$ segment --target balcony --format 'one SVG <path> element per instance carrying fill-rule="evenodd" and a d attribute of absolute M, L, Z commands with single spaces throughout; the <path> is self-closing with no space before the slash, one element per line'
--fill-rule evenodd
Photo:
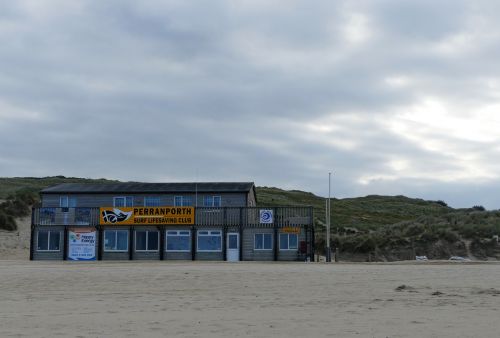
<path fill-rule="evenodd" d="M 303 226 L 312 224 L 312 207 L 285 207 L 195 207 L 195 226 L 246 226 L 261 227 Z M 89 226 L 98 226 L 100 223 L 100 209 L 97 207 L 64 208 L 38 207 L 33 209 L 32 220 L 32 224 L 38 226 L 47 226 L 51 225 L 56 226 L 64 225 Z M 266 223 L 261 222 L 261 210 L 272 210 L 272 222 Z"/>

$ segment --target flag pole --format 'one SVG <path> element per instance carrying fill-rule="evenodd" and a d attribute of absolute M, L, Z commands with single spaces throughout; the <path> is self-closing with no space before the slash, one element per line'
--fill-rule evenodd
<path fill-rule="evenodd" d="M 326 216 L 326 223 L 327 227 L 326 232 L 326 260 L 327 262 L 331 262 L 331 257 L 330 236 L 330 227 L 331 207 L 331 172 L 329 172 L 329 176 L 328 185 L 329 185 L 328 190 L 328 199 L 326 209 L 327 209 Z"/>

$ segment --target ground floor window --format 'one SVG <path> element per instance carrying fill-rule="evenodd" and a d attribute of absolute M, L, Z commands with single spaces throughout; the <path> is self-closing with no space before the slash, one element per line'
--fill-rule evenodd
<path fill-rule="evenodd" d="M 175 252 L 191 252 L 191 232 L 188 230 L 168 230 L 166 233 L 166 251 Z"/>
<path fill-rule="evenodd" d="M 291 234 L 283 233 L 279 235 L 279 246 L 280 250 L 294 250 L 298 249 L 298 235 L 296 234 Z"/>
<path fill-rule="evenodd" d="M 37 251 L 60 251 L 60 231 L 40 230 L 38 231 L 37 242 Z"/>
<path fill-rule="evenodd" d="M 139 230 L 135 232 L 135 251 L 158 251 L 159 245 L 159 232 L 154 230 Z"/>
<path fill-rule="evenodd" d="M 272 250 L 272 234 L 268 233 L 262 233 L 258 234 L 254 234 L 254 249 L 257 250 Z"/>
<path fill-rule="evenodd" d="M 128 230 L 104 230 L 104 251 L 111 251 L 124 252 L 128 251 Z"/>
<path fill-rule="evenodd" d="M 197 251 L 204 252 L 218 252 L 222 251 L 222 231 L 218 230 L 198 230 L 197 245 Z"/>

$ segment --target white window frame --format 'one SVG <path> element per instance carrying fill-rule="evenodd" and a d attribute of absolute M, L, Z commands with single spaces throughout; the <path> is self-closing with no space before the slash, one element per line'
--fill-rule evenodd
<path fill-rule="evenodd" d="M 66 195 L 64 196 L 60 196 L 60 200 L 59 207 L 62 208 L 75 208 L 76 206 L 76 197 L 74 196 L 70 196 Z"/>
<path fill-rule="evenodd" d="M 223 241 L 222 240 L 222 230 L 198 230 L 197 233 L 197 241 L 196 239 L 197 245 L 197 252 L 222 252 Z M 202 236 L 214 236 L 217 235 L 221 238 L 220 244 L 221 242 L 220 249 L 218 250 L 201 250 L 199 247 L 199 237 Z M 200 232 L 208 232 L 208 234 L 200 234 Z M 214 233 L 219 233 L 217 234 L 212 234 Z"/>
<path fill-rule="evenodd" d="M 133 196 L 115 196 L 117 197 L 113 197 L 113 207 L 133 207 L 134 205 L 134 200 Z M 124 204 L 126 205 L 122 206 L 117 206 L 116 204 L 116 200 L 119 199 L 124 199 L 125 203 Z M 127 198 L 131 198 L 132 202 L 132 204 L 131 206 L 127 206 Z"/>
<path fill-rule="evenodd" d="M 37 251 L 40 252 L 60 252 L 61 250 L 61 231 L 57 230 L 41 230 L 39 229 L 37 233 Z M 50 250 L 50 236 L 51 232 L 58 233 L 59 233 L 59 246 L 58 244 L 59 249 L 57 250 Z M 46 250 L 42 249 L 39 249 L 39 238 L 40 232 L 46 232 L 48 233 L 47 248 Z"/>
<path fill-rule="evenodd" d="M 158 230 L 149 230 L 145 229 L 147 230 L 135 230 L 134 233 L 134 248 L 135 252 L 159 252 L 160 240 L 160 234 Z M 137 247 L 137 232 L 146 232 L 146 249 L 144 250 L 138 250 Z M 156 250 L 152 250 L 148 248 L 149 242 L 149 233 L 151 232 L 156 232 L 158 236 L 157 237 L 157 248 Z"/>
<path fill-rule="evenodd" d="M 215 207 L 219 208 L 222 207 L 222 199 L 220 195 L 206 195 L 208 196 L 204 196 L 203 201 L 204 207 Z M 210 198 L 211 202 L 210 205 L 206 205 L 205 202 L 207 197 Z M 215 204 L 215 199 L 217 199 L 219 200 L 219 204 L 217 207 Z"/>
<path fill-rule="evenodd" d="M 147 207 L 157 207 L 161 206 L 161 200 L 160 196 L 145 196 L 144 199 L 144 206 Z M 149 205 L 149 203 L 146 203 L 147 199 L 154 199 L 158 201 L 158 204 L 156 205 Z"/>
<path fill-rule="evenodd" d="M 254 250 L 257 251 L 269 251 L 273 250 L 273 234 L 271 233 L 255 233 L 254 236 Z M 267 249 L 267 248 L 260 249 L 256 248 L 256 236 L 262 235 L 263 247 L 264 247 L 264 242 L 265 244 L 264 237 L 266 235 L 270 235 L 271 237 L 271 248 Z"/>
<path fill-rule="evenodd" d="M 69 206 L 69 197 L 67 196 L 60 196 L 60 202 L 59 206 L 62 208 L 68 208 Z"/>
<path fill-rule="evenodd" d="M 278 247 L 280 251 L 298 251 L 299 245 L 299 238 L 298 234 L 288 233 L 279 233 L 279 245 Z M 297 237 L 297 247 L 295 248 L 290 248 L 290 235 L 298 236 Z M 287 249 L 282 249 L 281 246 L 281 235 L 287 235 Z"/>
<path fill-rule="evenodd" d="M 122 229 L 110 229 L 108 230 L 104 230 L 103 239 L 104 243 L 103 244 L 103 248 L 104 252 L 128 252 L 129 250 L 129 238 L 130 234 L 128 230 Z M 124 250 L 106 249 L 106 245 L 105 243 L 106 237 L 106 233 L 109 232 L 115 232 L 115 242 L 117 245 L 118 232 L 121 231 L 127 232 L 127 239 L 126 244 L 127 242 L 127 248 Z"/>
<path fill-rule="evenodd" d="M 174 195 L 174 206 L 179 207 L 192 206 L 193 204 L 193 200 L 191 196 L 176 195 L 175 197 Z M 189 199 L 191 203 L 187 204 L 185 204 L 185 202 L 188 198 Z M 177 199 L 180 198 L 181 201 L 180 206 L 177 202 Z"/>
<path fill-rule="evenodd" d="M 191 230 L 177 230 L 171 229 L 173 230 L 166 230 L 165 233 L 165 251 L 168 252 L 191 252 L 192 246 L 192 234 Z M 171 234 L 171 236 L 188 237 L 189 237 L 189 249 L 187 250 L 169 250 L 168 247 L 168 240 L 169 232 L 176 232 L 176 234 L 175 235 Z M 180 232 L 187 232 L 190 234 L 180 234 Z"/>

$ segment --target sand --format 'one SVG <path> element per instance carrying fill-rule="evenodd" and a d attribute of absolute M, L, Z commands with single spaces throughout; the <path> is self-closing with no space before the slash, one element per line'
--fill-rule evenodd
<path fill-rule="evenodd" d="M 476 264 L 450 263 L 443 264 L 421 263 L 377 264 L 276 263 L 128 262 L 96 262 L 92 263 L 8 261 L 0 261 L 0 337 L 284 337 L 500 337 L 500 265 L 495 263 Z"/>
<path fill-rule="evenodd" d="M 29 249 L 31 232 L 30 231 L 31 217 L 26 217 L 22 218 L 16 219 L 16 221 L 18 228 L 16 231 L 8 231 L 0 229 L 0 260 L 7 259 L 29 259 Z"/>

